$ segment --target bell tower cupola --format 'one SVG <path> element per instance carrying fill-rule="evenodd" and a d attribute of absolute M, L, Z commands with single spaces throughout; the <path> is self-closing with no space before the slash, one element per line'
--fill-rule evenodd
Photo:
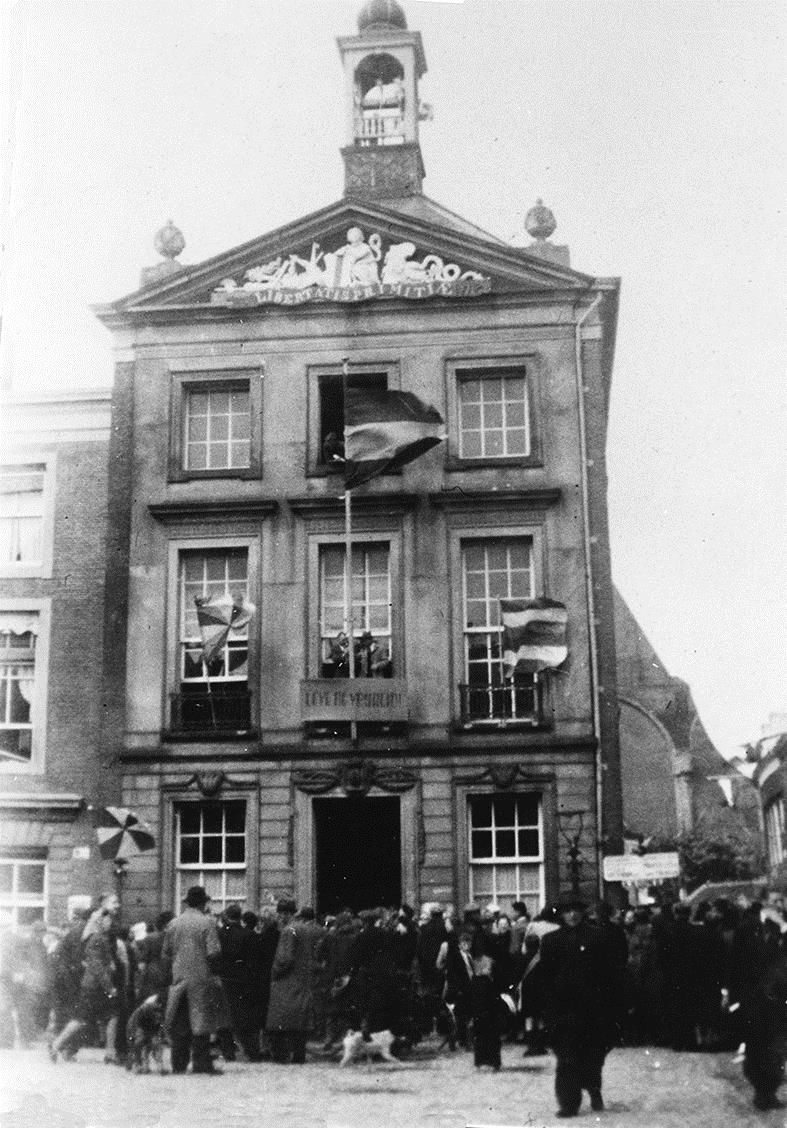
<path fill-rule="evenodd" d="M 427 69 L 420 33 L 409 31 L 404 11 L 396 0 L 369 0 L 358 13 L 358 35 L 341 37 L 337 41 L 345 72 L 345 145 L 341 152 L 345 163 L 345 195 L 366 198 L 393 198 L 420 194 L 425 173 L 419 142 L 419 122 L 429 114 L 419 102 L 418 83 Z"/>

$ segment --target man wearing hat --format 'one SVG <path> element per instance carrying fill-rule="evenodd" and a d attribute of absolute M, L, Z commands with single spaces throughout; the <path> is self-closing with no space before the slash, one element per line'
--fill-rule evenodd
<path fill-rule="evenodd" d="M 612 1043 L 610 1036 L 610 1002 L 611 970 L 608 966 L 605 943 L 600 931 L 585 920 L 585 905 L 576 895 L 569 895 L 558 902 L 559 928 L 542 937 L 540 952 L 540 963 L 545 995 L 545 1010 L 549 1040 L 556 1056 L 555 1090 L 559 1107 L 556 1115 L 562 1118 L 577 1116 L 580 1107 L 583 1088 L 589 1092 L 592 1110 L 597 1111 L 604 1109 L 602 1094 L 602 1068 L 606 1054 Z"/>
<path fill-rule="evenodd" d="M 172 986 L 167 1000 L 165 1027 L 170 1038 L 173 1073 L 185 1073 L 191 1057 L 193 1073 L 216 1073 L 210 1054 L 210 1035 L 220 1029 L 229 1026 L 229 1015 L 220 980 L 214 971 L 220 960 L 221 951 L 216 922 L 205 910 L 210 898 L 202 886 L 191 886 L 186 895 L 184 912 L 167 926 L 161 957 L 171 968 Z"/>

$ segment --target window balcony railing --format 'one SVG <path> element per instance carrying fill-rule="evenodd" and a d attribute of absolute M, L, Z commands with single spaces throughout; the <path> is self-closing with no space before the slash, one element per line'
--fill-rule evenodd
<path fill-rule="evenodd" d="M 355 145 L 366 146 L 401 144 L 404 140 L 404 117 L 397 111 L 388 114 L 383 111 L 373 112 L 367 111 L 355 120 Z"/>
<path fill-rule="evenodd" d="M 477 725 L 504 727 L 508 725 L 537 725 L 543 723 L 543 700 L 542 683 L 534 676 L 500 684 L 460 684 L 460 720 L 462 728 L 471 728 Z"/>
<path fill-rule="evenodd" d="M 202 687 L 171 694 L 170 730 L 200 736 L 206 739 L 249 734 L 252 729 L 251 716 L 251 694 L 246 688 L 236 689 L 220 683 L 213 686 L 210 694 Z"/>

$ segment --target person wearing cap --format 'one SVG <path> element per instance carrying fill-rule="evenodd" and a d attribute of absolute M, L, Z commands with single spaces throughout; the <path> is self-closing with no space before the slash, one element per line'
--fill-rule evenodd
<path fill-rule="evenodd" d="M 314 1025 L 314 988 L 317 946 L 322 937 L 322 930 L 316 925 L 314 910 L 305 906 L 297 915 L 295 901 L 284 898 L 277 903 L 277 911 L 280 933 L 271 973 L 271 986 L 266 1028 L 273 1061 L 282 1064 L 304 1064 L 306 1060 L 306 1046 L 308 1035 Z"/>
<path fill-rule="evenodd" d="M 556 1056 L 555 1091 L 559 1107 L 556 1116 L 563 1118 L 577 1116 L 581 1103 L 583 1090 L 588 1090 L 592 1109 L 597 1112 L 604 1108 L 602 1093 L 602 1067 L 611 1044 L 609 1006 L 609 971 L 604 940 L 599 930 L 585 920 L 585 904 L 573 894 L 558 901 L 559 928 L 543 936 L 540 948 L 540 965 L 545 995 L 545 1010 L 549 1040 Z"/>
<path fill-rule="evenodd" d="M 210 1036 L 219 1030 L 230 1026 L 228 1011 L 220 980 L 214 970 L 219 966 L 221 948 L 215 919 L 205 911 L 210 899 L 204 887 L 194 885 L 187 891 L 183 913 L 167 925 L 161 956 L 171 968 L 172 987 L 167 1000 L 165 1027 L 170 1038 L 173 1073 L 185 1073 L 190 1059 L 193 1073 L 218 1073 L 210 1054 Z"/>

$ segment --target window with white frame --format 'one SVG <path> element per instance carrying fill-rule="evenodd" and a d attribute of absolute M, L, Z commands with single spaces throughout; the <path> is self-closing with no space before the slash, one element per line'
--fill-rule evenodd
<path fill-rule="evenodd" d="M 192 387 L 186 393 L 183 447 L 184 469 L 191 471 L 223 470 L 248 468 L 250 464 L 250 439 L 251 435 L 250 396 L 248 383 L 219 388 Z"/>
<path fill-rule="evenodd" d="M 785 855 L 784 839 L 785 821 L 783 797 L 777 797 L 765 806 L 764 812 L 765 832 L 769 866 L 774 868 L 783 860 Z"/>
<path fill-rule="evenodd" d="M 198 802 L 188 801 L 175 803 L 175 870 L 176 876 L 175 905 L 179 906 L 190 886 L 202 885 L 211 898 L 213 912 L 221 911 L 231 902 L 246 903 L 247 895 L 246 800 L 228 800 Z"/>
<path fill-rule="evenodd" d="M 0 612 L 0 760 L 30 763 L 31 758 L 34 720 L 35 652 L 38 629 L 38 617 L 35 613 L 17 612 Z"/>
<path fill-rule="evenodd" d="M 489 794 L 468 797 L 468 850 L 470 899 L 481 904 L 496 902 L 503 911 L 508 911 L 515 900 L 523 901 L 534 916 L 544 904 L 545 892 L 542 805 L 539 793 Z"/>
<path fill-rule="evenodd" d="M 358 544 L 352 547 L 352 610 L 355 651 L 355 674 L 359 677 L 389 677 L 393 675 L 394 657 L 392 651 L 392 604 L 389 544 L 384 543 L 366 545 Z M 320 549 L 320 649 L 322 676 L 349 676 L 348 647 L 345 633 L 346 585 L 344 545 L 323 545 Z"/>
<path fill-rule="evenodd" d="M 463 459 L 523 458 L 531 456 L 531 423 L 525 367 L 510 368 L 456 369 L 459 419 L 459 456 Z"/>
<path fill-rule="evenodd" d="M 214 598 L 225 596 L 244 601 L 248 600 L 248 554 L 246 549 L 223 549 L 219 548 L 181 552 L 179 585 L 180 603 L 179 615 L 180 631 L 180 677 L 182 686 L 195 685 L 205 687 L 206 677 L 213 683 L 225 685 L 233 684 L 238 688 L 245 687 L 248 679 L 248 627 L 229 633 L 222 649 L 206 669 L 202 661 L 202 641 L 198 622 L 196 598 Z"/>
<path fill-rule="evenodd" d="M 202 639 L 199 627 L 196 598 L 212 599 L 229 596 L 236 604 L 248 600 L 248 552 L 246 548 L 213 548 L 182 551 L 179 557 L 178 593 L 178 668 L 179 688 L 173 698 L 172 727 L 177 730 L 224 731 L 247 731 L 251 725 L 250 698 L 248 687 L 249 627 L 228 631 L 220 649 L 207 665 L 203 660 Z"/>
<path fill-rule="evenodd" d="M 501 598 L 533 598 L 535 585 L 532 537 L 464 541 L 461 548 L 462 580 L 464 681 L 462 687 L 462 718 L 469 723 L 492 721 L 533 719 L 537 711 L 537 680 L 534 674 L 515 674 L 513 678 L 506 678 L 504 673 L 500 605 Z"/>
<path fill-rule="evenodd" d="M 0 927 L 22 927 L 46 918 L 46 861 L 11 857 L 0 856 Z"/>
<path fill-rule="evenodd" d="M 43 548 L 44 501 L 44 484 L 45 466 L 37 464 L 23 465 L 0 466 L 0 565 L 38 565 L 42 562 Z"/>

